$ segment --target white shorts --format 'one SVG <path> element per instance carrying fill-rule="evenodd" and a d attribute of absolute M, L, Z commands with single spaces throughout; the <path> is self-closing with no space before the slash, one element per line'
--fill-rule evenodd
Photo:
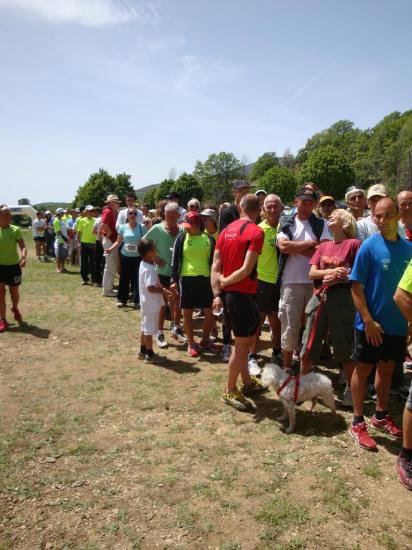
<path fill-rule="evenodd" d="M 282 285 L 281 288 L 278 315 L 281 325 L 281 346 L 284 351 L 291 352 L 298 349 L 299 345 L 299 334 L 302 320 L 305 308 L 313 293 L 313 284 L 297 283 L 298 284 Z"/>
<path fill-rule="evenodd" d="M 141 311 L 141 329 L 142 333 L 146 336 L 153 336 L 157 334 L 159 329 L 159 318 L 160 310 L 155 312 L 150 313 L 146 313 L 143 311 Z"/>

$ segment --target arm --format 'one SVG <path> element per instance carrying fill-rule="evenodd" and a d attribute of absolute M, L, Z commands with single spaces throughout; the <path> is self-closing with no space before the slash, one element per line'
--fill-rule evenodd
<path fill-rule="evenodd" d="M 396 291 L 394 296 L 394 300 L 403 315 L 408 321 L 410 323 L 412 323 L 412 294 L 398 287 Z"/>
<path fill-rule="evenodd" d="M 313 248 L 318 245 L 318 242 L 313 240 L 301 241 L 291 241 L 288 239 L 280 237 L 277 242 L 278 247 L 281 253 L 290 255 L 297 254 L 302 254 L 306 251 L 311 256 L 315 250 L 308 250 Z"/>
<path fill-rule="evenodd" d="M 372 318 L 368 308 L 362 284 L 356 281 L 352 281 L 352 297 L 356 309 L 359 313 L 364 323 L 367 342 L 375 346 L 377 346 L 382 343 L 383 328 Z"/>
<path fill-rule="evenodd" d="M 252 272 L 256 265 L 259 254 L 256 252 L 248 250 L 245 257 L 243 265 L 226 278 L 222 274 L 220 277 L 220 287 L 223 288 L 230 285 L 240 282 L 247 278 Z"/>
<path fill-rule="evenodd" d="M 17 243 L 18 243 L 20 250 L 21 254 L 20 265 L 21 267 L 25 267 L 26 263 L 27 253 L 27 251 L 25 243 L 23 239 L 18 239 Z"/>
<path fill-rule="evenodd" d="M 110 248 L 106 249 L 106 253 L 110 253 L 109 254 L 120 246 L 123 242 L 123 236 L 122 234 L 118 234 L 118 237 L 116 241 Z"/>
<path fill-rule="evenodd" d="M 223 304 L 222 300 L 220 296 L 221 292 L 220 283 L 220 277 L 222 273 L 223 269 L 223 265 L 221 260 L 220 251 L 217 249 L 215 249 L 211 271 L 211 284 L 214 297 L 213 304 L 213 309 L 217 310 L 222 308 Z"/>
<path fill-rule="evenodd" d="M 348 275 L 348 269 L 344 267 L 330 268 L 322 270 L 316 265 L 312 265 L 309 274 L 309 278 L 312 280 L 317 280 L 326 278 L 330 281 L 336 279 L 342 280 L 343 279 L 347 279 Z"/>
<path fill-rule="evenodd" d="M 110 228 L 106 223 L 103 223 L 102 222 L 100 231 L 106 233 L 105 237 L 110 239 L 112 232 Z"/>

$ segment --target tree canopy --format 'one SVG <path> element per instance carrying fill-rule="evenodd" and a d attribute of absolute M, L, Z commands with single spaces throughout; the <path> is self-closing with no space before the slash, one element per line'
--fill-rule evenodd
<path fill-rule="evenodd" d="M 258 158 L 256 162 L 254 163 L 250 173 L 250 180 L 255 181 L 262 177 L 267 171 L 275 166 L 279 165 L 279 160 L 275 152 L 266 152 Z"/>
<path fill-rule="evenodd" d="M 124 197 L 127 192 L 133 192 L 134 190 L 130 181 L 131 176 L 124 173 L 116 175 L 115 177 L 111 176 L 107 171 L 101 168 L 98 172 L 91 174 L 91 175 L 86 183 L 78 189 L 73 205 L 77 207 L 81 205 L 91 204 L 95 206 L 102 206 L 104 202 L 109 194 L 114 194 L 118 195 L 119 199 L 123 201 Z"/>
<path fill-rule="evenodd" d="M 274 166 L 266 171 L 264 175 L 257 181 L 258 188 L 262 188 L 268 193 L 273 193 L 279 195 L 282 200 L 287 203 L 292 201 L 294 199 L 296 188 L 296 178 L 293 171 L 283 166 Z"/>
<path fill-rule="evenodd" d="M 217 204 L 221 202 L 232 198 L 231 191 L 231 182 L 235 179 L 241 177 L 243 168 L 239 159 L 233 153 L 222 152 L 210 155 L 205 162 L 197 161 L 195 167 L 193 174 L 199 182 L 204 191 L 204 196 L 211 200 Z"/>

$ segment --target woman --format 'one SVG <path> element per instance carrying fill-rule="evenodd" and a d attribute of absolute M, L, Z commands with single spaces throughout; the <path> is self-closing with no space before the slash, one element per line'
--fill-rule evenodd
<path fill-rule="evenodd" d="M 12 304 L 12 310 L 15 320 L 20 324 L 23 322 L 21 313 L 18 308 L 19 298 L 19 288 L 22 278 L 22 269 L 26 264 L 27 251 L 20 228 L 11 224 L 11 212 L 8 206 L 4 204 L 0 206 L 0 332 L 4 332 L 8 327 L 8 323 L 6 319 L 6 286 L 8 286 Z M 21 257 L 19 257 L 17 246 L 20 247 Z"/>
<path fill-rule="evenodd" d="M 208 206 L 201 212 L 202 220 L 204 224 L 206 232 L 217 242 L 217 239 L 219 234 L 218 229 L 217 216 L 217 212 L 215 208 Z"/>
<path fill-rule="evenodd" d="M 188 341 L 188 355 L 192 357 L 198 357 L 200 349 L 216 351 L 220 348 L 210 341 L 210 335 L 213 324 L 212 304 L 213 296 L 210 279 L 211 267 L 215 245 L 214 239 L 204 232 L 203 222 L 199 213 L 191 211 L 186 216 L 182 226 L 186 231 L 177 237 L 173 250 L 171 288 L 178 291 L 180 295 L 180 306 L 183 311 L 184 327 Z M 204 312 L 203 337 L 199 345 L 194 341 L 193 324 L 193 312 L 195 308 L 202 308 Z"/>
<path fill-rule="evenodd" d="M 153 223 L 151 218 L 146 216 L 144 216 L 143 220 L 143 224 L 145 227 L 146 231 L 147 231 L 152 227 Z"/>
<path fill-rule="evenodd" d="M 195 198 L 191 198 L 193 199 L 190 199 L 187 205 L 187 208 L 188 212 L 192 211 L 199 212 L 200 210 L 200 205 L 201 207 L 199 200 Z"/>
<path fill-rule="evenodd" d="M 152 221 L 153 225 L 156 225 L 162 223 L 164 219 L 164 215 L 165 207 L 168 202 L 167 200 L 161 200 L 156 203 L 156 209 L 155 214 Z"/>
<path fill-rule="evenodd" d="M 322 286 L 316 290 L 306 308 L 307 321 L 303 339 L 303 347 L 301 353 L 301 373 L 306 374 L 319 359 L 323 340 L 329 332 L 333 347 L 335 360 L 342 364 L 347 383 L 343 400 L 345 406 L 351 406 L 350 382 L 353 371 L 354 365 L 351 359 L 355 310 L 351 293 L 351 284 L 348 279 L 361 243 L 354 237 L 356 230 L 356 222 L 351 213 L 342 209 L 336 209 L 331 214 L 328 223 L 332 236 L 332 240 L 321 243 L 310 260 L 311 268 L 308 276 L 314 281 L 322 282 Z"/>
<path fill-rule="evenodd" d="M 108 254 L 112 253 L 115 249 L 120 248 L 120 272 L 119 285 L 117 299 L 117 308 L 124 308 L 127 304 L 129 293 L 129 287 L 131 286 L 135 308 L 139 309 L 139 299 L 138 276 L 141 258 L 138 249 L 138 245 L 146 230 L 143 224 L 138 224 L 137 221 L 138 212 L 135 206 L 127 209 L 127 223 L 119 227 L 117 241 L 109 248 L 105 250 Z"/>

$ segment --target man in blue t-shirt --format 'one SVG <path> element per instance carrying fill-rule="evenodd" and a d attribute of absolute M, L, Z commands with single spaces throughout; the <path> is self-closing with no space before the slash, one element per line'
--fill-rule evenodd
<path fill-rule="evenodd" d="M 397 204 L 386 196 L 377 203 L 374 215 L 374 220 L 380 232 L 366 239 L 359 250 L 350 278 L 352 282 L 352 294 L 357 313 L 355 321 L 355 344 L 353 358 L 356 363 L 351 382 L 351 386 L 354 408 L 354 419 L 348 431 L 360 447 L 369 450 L 376 450 L 376 441 L 369 436 L 363 413 L 363 405 L 368 377 L 374 365 L 377 365 L 375 384 L 377 396 L 376 410 L 371 420 L 372 426 L 388 433 L 398 439 L 402 437 L 402 431 L 394 422 L 388 413 L 389 395 L 393 370 L 396 362 L 402 362 L 404 357 L 408 324 L 393 300 L 393 296 L 402 275 L 412 256 L 412 244 L 398 236 L 398 221 L 399 213 Z"/>

